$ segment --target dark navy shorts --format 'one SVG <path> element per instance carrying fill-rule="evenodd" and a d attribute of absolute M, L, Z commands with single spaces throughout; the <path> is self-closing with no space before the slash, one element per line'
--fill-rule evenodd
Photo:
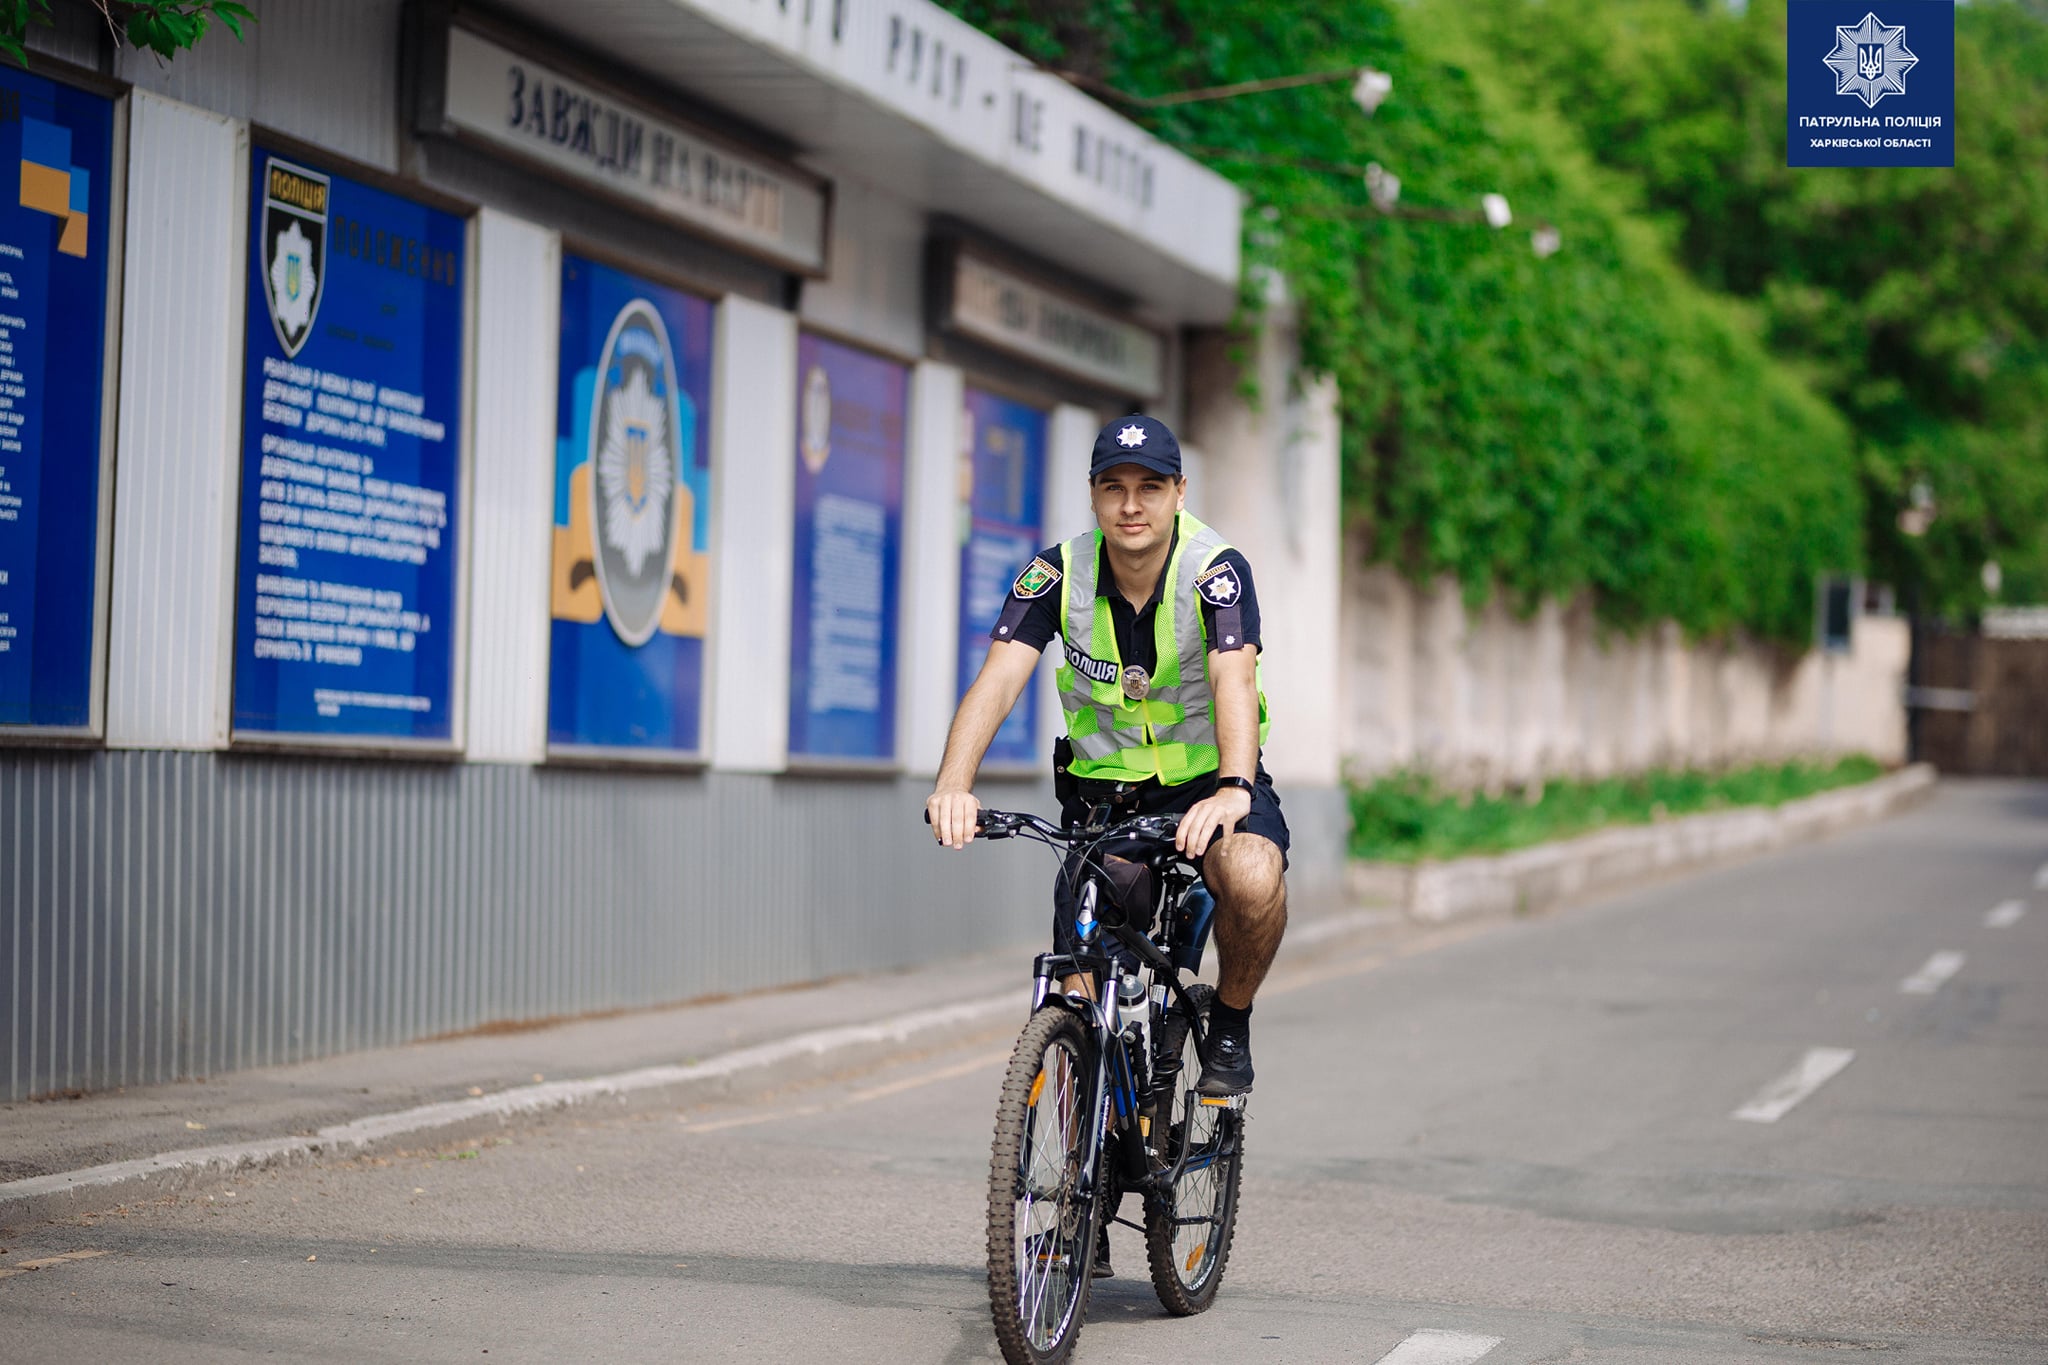
<path fill-rule="evenodd" d="M 1128 788 L 1117 802 L 1116 819 L 1138 814 L 1183 813 L 1216 791 L 1213 775 L 1170 787 L 1151 780 Z M 1263 764 L 1256 771 L 1250 811 L 1236 825 L 1236 831 L 1257 834 L 1270 840 L 1281 850 L 1284 869 L 1291 840 L 1279 799 Z M 1074 901 L 1067 887 L 1068 875 L 1063 868 L 1055 886 L 1054 944 L 1057 951 L 1072 952 L 1075 946 L 1073 923 Z M 1106 800 L 1114 785 L 1081 780 L 1079 794 L 1063 804 L 1062 823 L 1070 827 L 1084 822 L 1092 808 L 1091 800 Z"/>

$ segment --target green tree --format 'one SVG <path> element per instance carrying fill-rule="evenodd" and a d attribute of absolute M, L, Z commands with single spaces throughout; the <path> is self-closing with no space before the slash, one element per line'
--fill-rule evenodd
<path fill-rule="evenodd" d="M 97 9 L 113 32 L 138 49 L 151 51 L 163 60 L 195 45 L 216 20 L 240 40 L 243 22 L 256 22 L 250 7 L 232 0 L 81 0 Z M 0 0 L 0 50 L 19 65 L 26 65 L 26 37 L 31 24 L 51 25 L 50 0 Z"/>
<path fill-rule="evenodd" d="M 1990 558 L 2007 566 L 2008 597 L 2048 592 L 2048 31 L 2048 6 L 1993 2 L 1956 7 L 1957 158 L 1954 169 L 1850 170 L 1788 169 L 1785 164 L 1785 0 L 1754 0 L 1744 12 L 1681 0 L 1604 0 L 1600 5 L 1552 5 L 1522 0 L 1432 0 L 1490 49 L 1517 102 L 1551 111 L 1627 189 L 1632 207 L 1661 224 L 1679 260 L 1701 281 L 1758 305 L 1772 349 L 1835 403 L 1855 427 L 1870 565 L 1935 611 L 1968 612 L 1981 600 L 1980 567 Z M 1936 514 L 1923 536 L 1903 534 L 1897 517 L 1919 485 L 1932 495 Z"/>
<path fill-rule="evenodd" d="M 1370 530 L 1374 554 L 1417 577 L 1453 572 L 1475 598 L 1504 587 L 1520 605 L 1589 593 L 1604 618 L 1624 627 L 1670 616 L 1700 634 L 1744 629 L 1799 645 L 1810 637 L 1814 575 L 1858 567 L 1861 511 L 1848 426 L 1765 347 L 1759 310 L 1711 295 L 1674 264 L 1665 237 L 1632 210 L 1628 188 L 1586 154 L 1569 122 L 1519 101 L 1470 32 L 1432 5 L 1255 0 L 957 0 L 959 12 L 1037 59 L 1141 96 L 1305 71 L 1370 65 L 1393 75 L 1395 96 L 1367 122 L 1342 84 L 1132 112 L 1154 132 L 1230 175 L 1247 195 L 1247 312 L 1255 311 L 1262 266 L 1284 273 L 1300 310 L 1304 368 L 1336 378 L 1343 400 L 1346 505 Z M 1357 168 L 1375 160 L 1401 177 L 1403 217 L 1375 212 Z M 1522 220 L 1506 233 L 1472 222 L 1481 193 L 1504 192 Z M 1545 260 L 1533 253 L 1527 225 L 1539 219 L 1560 230 L 1566 250 Z"/>

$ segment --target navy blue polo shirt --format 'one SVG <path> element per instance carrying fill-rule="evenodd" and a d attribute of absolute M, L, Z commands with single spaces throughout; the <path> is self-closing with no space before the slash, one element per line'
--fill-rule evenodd
<path fill-rule="evenodd" d="M 1261 646 L 1259 610 L 1251 572 L 1244 556 L 1234 548 L 1218 553 L 1198 585 L 1206 638 L 1211 652 L 1229 652 L 1248 645 Z M 1059 616 L 1061 548 L 1056 545 L 1040 551 L 1035 562 L 1056 571 L 1049 582 L 1029 568 L 1015 582 L 989 638 L 993 641 L 1014 640 L 1040 650 L 1062 634 Z M 1148 601 L 1135 609 L 1116 587 L 1105 542 L 1101 549 L 1097 575 L 1098 596 L 1107 598 L 1121 662 L 1152 672 L 1157 666 L 1156 613 L 1167 585 L 1166 577 L 1173 560 L 1172 545 Z"/>

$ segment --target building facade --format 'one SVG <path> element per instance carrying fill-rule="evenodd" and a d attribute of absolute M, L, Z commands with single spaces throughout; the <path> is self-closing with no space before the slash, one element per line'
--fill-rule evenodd
<path fill-rule="evenodd" d="M 1177 425 L 1190 452 L 1191 507 L 1240 543 L 1259 573 L 1276 727 L 1268 755 L 1296 831 L 1292 885 L 1303 906 L 1337 894 L 1344 822 L 1336 769 L 1338 496 L 1332 395 L 1293 387 L 1283 308 L 1255 351 L 1270 402 L 1247 406 L 1220 374 L 1218 334 L 1238 302 L 1241 205 L 1232 186 L 925 0 L 292 1 L 167 63 L 113 46 L 91 22 L 37 33 L 30 71 L 0 77 L 0 142 L 19 140 L 20 201 L 1 213 L 0 454 L 0 1086 L 10 1098 L 273 1064 L 480 1026 L 669 1001 L 919 962 L 1041 935 L 1051 866 L 1015 845 L 940 854 L 918 818 L 951 718 L 1006 586 L 1036 547 L 1087 527 L 1087 449 L 1101 421 L 1140 408 Z M 1044 809 L 1058 712 L 1050 668 L 991 750 L 984 800 Z"/>

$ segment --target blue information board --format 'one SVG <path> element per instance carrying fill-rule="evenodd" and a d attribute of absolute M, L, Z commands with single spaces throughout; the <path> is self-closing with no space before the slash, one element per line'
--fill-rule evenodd
<path fill-rule="evenodd" d="M 803 333 L 799 340 L 799 408 L 796 480 L 789 749 L 793 757 L 887 760 L 894 756 L 897 614 L 908 368 L 861 350 Z"/>
<path fill-rule="evenodd" d="M 963 695 L 978 673 L 988 648 L 988 638 L 1012 586 L 1042 544 L 1042 509 L 1047 431 L 1046 414 L 1027 405 L 971 388 L 965 392 L 964 416 L 972 482 L 960 563 L 958 690 Z M 991 742 L 984 762 L 1027 764 L 1037 760 L 1037 689 L 1028 687 Z"/>
<path fill-rule="evenodd" d="M 107 331 L 114 127 L 112 100 L 0 65 L 0 726 L 91 733 L 103 531 Z"/>
<path fill-rule="evenodd" d="M 690 755 L 701 749 L 704 651 L 710 596 L 708 435 L 713 313 L 709 301 L 573 255 L 563 261 L 551 611 L 550 746 Z"/>
<path fill-rule="evenodd" d="M 237 736 L 333 741 L 452 743 L 457 639 L 458 528 L 466 271 L 466 220 L 260 146 L 253 150 L 233 722 Z"/>

